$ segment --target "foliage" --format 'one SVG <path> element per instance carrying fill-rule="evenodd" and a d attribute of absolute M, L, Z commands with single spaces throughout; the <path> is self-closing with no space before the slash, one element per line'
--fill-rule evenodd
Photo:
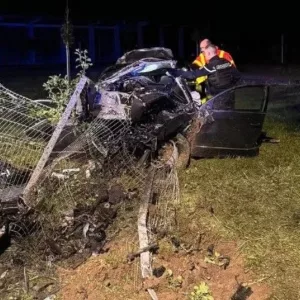
<path fill-rule="evenodd" d="M 76 68 L 80 68 L 81 69 L 77 75 L 78 76 L 86 75 L 85 74 L 87 69 L 93 65 L 91 61 L 91 58 L 89 58 L 88 53 L 88 52 L 85 48 L 85 50 L 76 49 L 75 52 L 76 56 L 77 54 L 76 62 L 78 63 L 76 66 Z"/>
<path fill-rule="evenodd" d="M 47 109 L 38 109 L 35 115 L 38 117 L 45 118 L 53 124 L 58 121 L 65 107 L 67 99 L 69 99 L 74 88 L 74 80 L 69 84 L 67 77 L 68 76 L 62 77 L 61 74 L 50 76 L 47 82 L 43 84 L 44 89 L 48 92 L 48 96 L 53 102 L 54 106 Z"/>
<path fill-rule="evenodd" d="M 48 108 L 35 107 L 32 112 L 33 116 L 47 119 L 50 123 L 54 124 L 57 123 L 61 116 L 81 76 L 85 75 L 88 68 L 93 65 L 88 55 L 88 51 L 84 50 L 76 49 L 74 54 L 77 56 L 76 61 L 76 68 L 80 69 L 75 78 L 69 82 L 67 76 L 57 75 L 50 76 L 47 81 L 43 84 L 44 90 L 48 92 L 48 97 L 52 102 L 52 107 Z"/>
<path fill-rule="evenodd" d="M 193 292 L 191 292 L 189 299 L 192 300 L 214 300 L 213 296 L 211 294 L 208 286 L 205 282 L 201 282 L 198 286 L 194 286 L 194 288 Z"/>
<path fill-rule="evenodd" d="M 170 268 L 169 270 L 168 268 L 166 278 L 168 279 L 168 283 L 170 287 L 175 288 L 180 288 L 182 286 L 183 280 L 182 276 L 178 275 L 180 276 L 174 277 L 173 272 Z"/>

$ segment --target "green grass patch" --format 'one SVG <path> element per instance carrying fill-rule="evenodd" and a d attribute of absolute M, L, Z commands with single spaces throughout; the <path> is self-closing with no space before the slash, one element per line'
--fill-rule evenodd
<path fill-rule="evenodd" d="M 276 299 L 299 299 L 300 285 L 300 179 L 300 136 L 297 127 L 271 119 L 266 119 L 265 129 L 270 136 L 280 139 L 280 144 L 263 144 L 259 156 L 254 158 L 205 159 L 192 162 L 191 167 L 180 174 L 183 208 L 181 214 L 192 214 L 193 221 L 200 230 L 204 228 L 217 231 L 222 237 L 231 238 L 239 240 L 246 258 L 248 268 L 254 270 L 259 278 L 266 277 L 275 291 Z M 212 207 L 214 211 L 214 217 L 209 212 Z"/>

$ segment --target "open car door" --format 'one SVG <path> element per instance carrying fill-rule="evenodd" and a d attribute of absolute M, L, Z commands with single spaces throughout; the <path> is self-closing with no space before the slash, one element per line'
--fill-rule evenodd
<path fill-rule="evenodd" d="M 267 108 L 269 95 L 269 88 L 265 85 L 244 85 L 232 88 L 214 97 L 201 107 L 201 113 L 207 116 L 195 138 L 192 147 L 192 157 L 213 157 L 217 156 L 221 157 L 232 156 L 254 156 L 259 153 L 260 139 Z"/>

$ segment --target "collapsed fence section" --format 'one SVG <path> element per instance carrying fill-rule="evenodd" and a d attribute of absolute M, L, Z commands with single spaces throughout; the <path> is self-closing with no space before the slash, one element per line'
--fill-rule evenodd
<path fill-rule="evenodd" d="M 154 155 L 151 150 L 135 152 L 144 128 L 140 132 L 133 128 L 130 118 L 127 113 L 129 104 L 118 102 L 120 110 L 115 113 L 110 105 L 116 100 L 114 92 L 103 92 L 102 103 L 109 104 L 92 121 L 80 123 L 69 122 L 71 113 L 77 104 L 81 104 L 81 98 L 88 86 L 85 76 L 79 82 L 58 123 L 54 125 L 36 114 L 37 109 L 51 109 L 36 102 L 18 95 L 4 88 L 2 96 L 2 108 L 0 134 L 1 139 L 13 139 L 13 156 L 7 151 L 2 153 L 4 163 L 12 162 L 20 174 L 24 168 L 30 170 L 21 185 L 15 181 L 9 185 L 7 179 L 1 191 L 1 207 L 4 202 L 9 210 L 1 210 L 0 226 L 9 223 L 9 230 L 16 241 L 33 238 L 31 242 L 32 250 L 41 254 L 45 260 L 51 262 L 55 259 L 65 259 L 75 255 L 100 253 L 106 239 L 105 230 L 113 220 L 121 203 L 135 199 L 139 202 L 148 184 L 147 179 L 149 170 L 156 171 L 153 186 L 155 203 L 150 204 L 158 206 L 156 212 L 150 216 L 148 230 L 174 226 L 174 202 L 179 198 L 177 173 L 173 162 L 177 155 L 175 144 L 169 144 L 172 150 L 167 148 Z M 22 158 L 19 163 L 15 162 L 17 153 L 22 153 Z M 7 187 L 11 192 L 10 202 L 4 201 L 9 195 Z M 20 199 L 26 201 L 20 204 Z"/>
<path fill-rule="evenodd" d="M 16 186 L 24 188 L 30 177 L 32 172 L 35 168 L 44 148 L 51 136 L 52 132 L 52 127 L 42 118 L 36 115 L 36 110 L 42 110 L 46 111 L 50 108 L 15 93 L 0 85 L 0 171 L 0 187 L 1 195 L 5 195 L 9 198 L 9 190 L 12 186 Z"/>

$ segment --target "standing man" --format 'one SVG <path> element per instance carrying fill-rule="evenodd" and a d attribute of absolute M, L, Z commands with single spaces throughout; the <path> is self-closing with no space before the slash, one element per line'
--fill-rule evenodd
<path fill-rule="evenodd" d="M 233 67 L 236 67 L 235 63 L 230 53 L 220 49 L 216 46 L 213 45 L 211 41 L 207 38 L 200 41 L 200 50 L 201 52 L 192 63 L 192 68 L 194 69 L 198 69 L 204 67 L 204 65 L 208 63 L 209 59 L 207 54 L 207 50 L 210 46 L 214 46 L 215 47 L 217 56 L 230 62 Z M 201 103 L 203 104 L 208 100 L 207 96 L 205 92 L 205 83 L 207 79 L 207 76 L 200 76 L 195 80 L 196 84 L 196 90 L 200 93 L 201 99 Z"/>
<path fill-rule="evenodd" d="M 238 81 L 241 77 L 241 74 L 231 62 L 224 58 L 220 58 L 217 50 L 216 46 L 210 45 L 205 49 L 208 62 L 201 68 L 191 71 L 185 71 L 173 69 L 169 71 L 172 75 L 176 77 L 180 76 L 188 80 L 193 80 L 197 78 L 202 76 L 206 76 L 207 78 L 208 91 L 210 95 L 214 96 L 229 88 L 233 87 Z"/>

